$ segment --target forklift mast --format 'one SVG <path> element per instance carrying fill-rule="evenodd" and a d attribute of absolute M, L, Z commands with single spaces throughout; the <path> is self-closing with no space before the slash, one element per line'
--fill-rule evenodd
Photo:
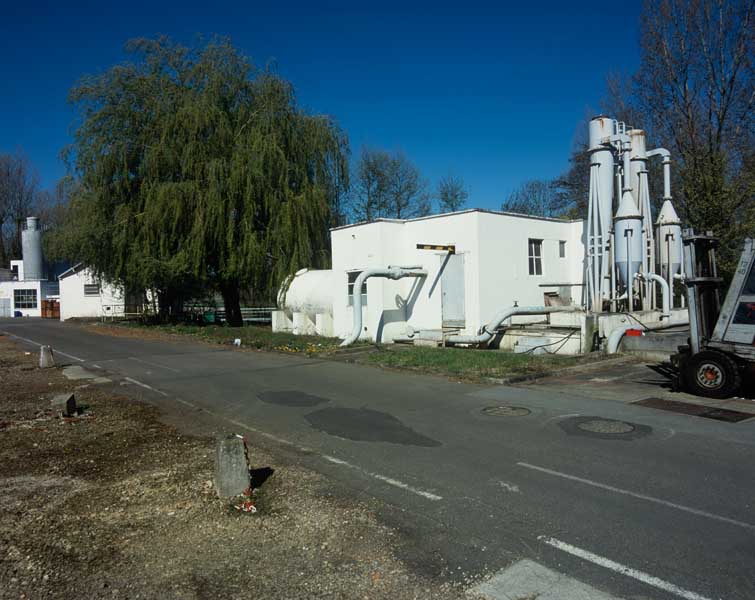
<path fill-rule="evenodd" d="M 709 347 L 732 353 L 745 360 L 755 360 L 755 239 L 747 238 L 745 242 L 738 266 L 734 274 L 727 294 L 720 311 L 719 317 L 708 343 Z"/>
<path fill-rule="evenodd" d="M 712 335 L 721 310 L 720 291 L 724 280 L 718 276 L 715 251 L 718 245 L 717 239 L 709 231 L 704 235 L 696 235 L 692 229 L 684 229 L 682 238 L 684 249 L 684 270 L 683 281 L 686 288 L 690 326 L 690 349 L 692 354 L 700 353 Z"/>

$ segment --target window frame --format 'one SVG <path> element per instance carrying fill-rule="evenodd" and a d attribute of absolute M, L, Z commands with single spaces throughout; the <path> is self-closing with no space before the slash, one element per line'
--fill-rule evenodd
<path fill-rule="evenodd" d="M 99 284 L 95 283 L 92 284 L 84 283 L 83 286 L 84 297 L 99 297 L 101 293 L 101 289 Z M 86 288 L 96 288 L 96 293 L 90 293 Z"/>
<path fill-rule="evenodd" d="M 356 280 L 363 270 L 351 270 L 347 272 L 347 290 L 348 306 L 353 306 L 353 290 Z M 361 293 L 362 299 L 362 306 L 367 305 L 367 281 L 365 280 L 362 285 L 362 289 Z"/>
<path fill-rule="evenodd" d="M 532 238 L 528 238 L 528 272 L 530 276 L 537 276 L 539 277 L 543 275 L 543 266 L 542 262 L 543 254 L 543 239 Z"/>
<path fill-rule="evenodd" d="M 567 241 L 565 240 L 559 240 L 559 258 L 563 258 L 561 259 L 567 258 Z"/>
<path fill-rule="evenodd" d="M 14 309 L 38 309 L 39 305 L 38 290 L 35 288 L 15 288 L 13 291 Z M 19 299 L 19 293 L 30 293 L 24 295 L 27 297 Z M 28 298 L 33 298 L 33 305 L 31 300 Z"/>

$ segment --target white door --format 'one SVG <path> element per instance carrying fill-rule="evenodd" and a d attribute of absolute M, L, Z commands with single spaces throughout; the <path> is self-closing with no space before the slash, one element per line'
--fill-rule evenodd
<path fill-rule="evenodd" d="M 0 298 L 0 318 L 5 317 L 12 317 L 11 310 L 11 302 L 10 298 Z"/>
<path fill-rule="evenodd" d="M 447 327 L 465 327 L 465 289 L 464 256 L 460 254 L 453 254 L 440 257 L 442 270 L 441 279 L 442 326 Z"/>

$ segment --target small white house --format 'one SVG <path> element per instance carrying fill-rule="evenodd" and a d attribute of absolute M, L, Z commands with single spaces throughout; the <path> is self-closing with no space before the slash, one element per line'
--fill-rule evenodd
<path fill-rule="evenodd" d="M 122 290 L 117 286 L 102 281 L 95 277 L 91 270 L 80 263 L 62 273 L 58 276 L 60 291 L 60 320 L 64 321 L 72 318 L 99 318 L 105 316 L 122 316 L 125 311 L 125 297 Z"/>
<path fill-rule="evenodd" d="M 284 285 L 279 298 L 280 311 L 274 314 L 273 329 L 342 337 L 346 337 L 353 327 L 353 285 L 358 274 L 369 267 L 405 266 L 422 268 L 428 275 L 401 279 L 369 278 L 362 289 L 363 329 L 359 338 L 387 342 L 406 337 L 414 331 L 454 331 L 473 334 L 503 307 L 582 304 L 584 261 L 584 221 L 553 219 L 476 209 L 406 220 L 381 219 L 374 222 L 344 226 L 331 230 L 332 270 L 302 271 Z M 570 326 L 580 326 L 567 314 L 558 315 Z M 526 322 L 543 318 L 517 317 L 514 322 Z"/>

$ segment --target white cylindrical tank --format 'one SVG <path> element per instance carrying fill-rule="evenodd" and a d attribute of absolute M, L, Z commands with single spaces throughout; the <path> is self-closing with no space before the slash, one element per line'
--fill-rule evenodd
<path fill-rule="evenodd" d="M 625 288 L 631 288 L 636 274 L 638 273 L 643 260 L 642 237 L 642 218 L 630 191 L 625 191 L 623 195 L 614 219 L 614 251 L 615 263 L 618 268 L 621 282 Z"/>
<path fill-rule="evenodd" d="M 639 199 L 640 185 L 640 173 L 647 170 L 646 165 L 647 161 L 646 138 L 644 130 L 638 129 L 632 129 L 627 132 L 630 138 L 631 149 L 630 156 L 630 169 L 629 186 L 633 196 L 636 200 Z M 640 202 L 637 207 L 641 209 Z"/>
<path fill-rule="evenodd" d="M 601 141 L 615 134 L 615 127 L 614 120 L 604 116 L 599 116 L 592 119 L 589 124 L 589 145 L 591 156 L 591 163 L 599 163 L 597 179 L 601 228 L 602 232 L 609 232 L 613 208 L 614 186 L 614 156 L 610 146 L 603 146 Z"/>
<path fill-rule="evenodd" d="M 313 315 L 322 314 L 332 315 L 335 293 L 339 290 L 344 291 L 342 283 L 336 273 L 332 270 L 317 270 L 301 269 L 284 283 L 278 293 L 278 304 L 281 309 L 291 312 L 299 312 Z"/>
<path fill-rule="evenodd" d="M 657 253 L 661 276 L 668 281 L 681 270 L 683 246 L 681 222 L 670 200 L 665 200 L 661 208 L 657 222 Z"/>
<path fill-rule="evenodd" d="M 26 225 L 22 232 L 22 255 L 24 271 L 24 280 L 39 280 L 43 279 L 43 264 L 41 238 L 41 232 L 39 228 L 39 219 L 36 217 L 28 217 L 26 220 Z"/>

